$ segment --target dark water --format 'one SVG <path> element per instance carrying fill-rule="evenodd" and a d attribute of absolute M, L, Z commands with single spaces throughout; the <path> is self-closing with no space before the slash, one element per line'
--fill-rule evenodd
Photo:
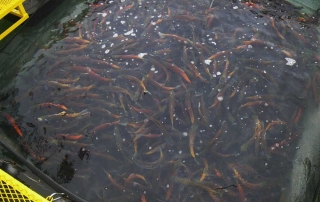
<path fill-rule="evenodd" d="M 319 44 L 317 31 L 309 18 L 290 17 L 285 15 L 299 12 L 296 8 L 284 4 L 281 18 L 265 4 L 260 5 L 228 1 L 211 2 L 207 1 L 113 1 L 90 6 L 85 16 L 78 16 L 57 27 L 60 31 L 58 36 L 35 54 L 35 62 L 25 66 L 18 76 L 14 101 L 3 100 L 6 121 L 13 115 L 18 127 L 16 135 L 26 155 L 44 172 L 76 194 L 89 201 L 142 201 L 142 197 L 152 201 L 278 201 L 286 189 L 293 156 L 302 131 L 300 120 L 308 99 L 313 94 L 316 106 L 318 102 L 318 73 L 319 57 L 316 53 Z M 11 126 L 6 126 L 7 131 L 15 131 Z"/>

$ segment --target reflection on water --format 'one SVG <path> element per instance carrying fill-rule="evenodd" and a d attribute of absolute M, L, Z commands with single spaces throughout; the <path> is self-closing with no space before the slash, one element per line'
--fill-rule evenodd
<path fill-rule="evenodd" d="M 83 19 L 76 18 L 60 26 L 64 37 L 37 53 L 38 59 L 32 66 L 19 74 L 18 93 L 15 99 L 17 114 L 14 119 L 20 117 L 16 131 L 22 130 L 20 140 L 28 156 L 43 171 L 75 193 L 89 201 L 136 201 L 144 198 L 148 201 L 246 201 L 277 201 L 285 191 L 288 180 L 285 176 L 291 167 L 291 160 L 295 150 L 295 145 L 301 134 L 300 119 L 303 113 L 308 92 L 313 91 L 314 101 L 318 104 L 317 84 L 319 79 L 316 69 L 320 58 L 314 51 L 318 49 L 317 30 L 310 24 L 301 24 L 301 19 L 285 17 L 279 18 L 272 12 L 268 13 L 266 5 L 225 1 L 214 2 L 205 1 L 128 1 L 123 0 L 89 5 L 89 11 Z M 291 12 L 298 10 L 285 4 L 284 8 Z"/>

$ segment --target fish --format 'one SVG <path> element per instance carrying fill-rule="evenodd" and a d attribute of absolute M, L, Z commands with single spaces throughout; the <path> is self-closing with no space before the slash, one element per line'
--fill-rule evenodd
<path fill-rule="evenodd" d="M 246 200 L 246 198 L 242 187 L 241 184 L 237 184 L 237 190 L 240 196 L 240 200 L 241 202 L 245 202 Z"/>
<path fill-rule="evenodd" d="M 66 39 L 55 39 L 38 52 L 19 74 L 20 81 L 15 84 L 16 90 L 8 92 L 5 99 L 0 93 L 0 100 L 3 111 L 19 109 L 19 116 L 15 115 L 17 125 L 32 145 L 21 142 L 22 148 L 30 155 L 31 159 L 48 167 L 62 163 L 77 170 L 77 179 L 87 192 L 82 195 L 95 201 L 142 201 L 146 200 L 183 201 L 263 201 L 266 197 L 272 201 L 278 201 L 279 182 L 285 181 L 282 172 L 267 173 L 277 167 L 279 162 L 273 161 L 271 169 L 258 169 L 254 174 L 248 167 L 258 168 L 262 160 L 280 159 L 283 165 L 289 165 L 293 152 L 291 141 L 298 140 L 301 134 L 297 132 L 307 104 L 307 96 L 310 91 L 316 91 L 320 78 L 315 57 L 317 45 L 315 26 L 308 23 L 307 16 L 302 30 L 300 24 L 291 19 L 287 19 L 271 22 L 264 11 L 280 7 L 286 11 L 288 4 L 279 5 L 273 2 L 268 5 L 264 3 L 235 3 L 207 0 L 193 1 L 177 0 L 160 3 L 153 1 L 94 1 L 85 12 L 57 26 L 62 29 L 61 36 L 68 35 Z M 90 151 L 90 165 L 80 165 L 77 152 L 79 148 Z M 107 178 L 93 185 L 89 183 L 102 176 Z M 286 64 L 286 57 L 296 60 L 294 65 Z M 41 155 L 52 152 L 49 160 Z M 276 194 L 268 194 L 269 189 Z M 71 181 L 70 186 L 74 185 L 75 181 Z M 253 176 L 261 176 L 257 180 Z M 21 123 L 20 115 L 24 117 Z"/>
<path fill-rule="evenodd" d="M 205 167 L 204 168 L 201 176 L 200 181 L 204 181 L 205 177 L 208 175 L 208 171 L 209 167 L 208 162 L 205 158 L 202 158 L 202 161 Z"/>
<path fill-rule="evenodd" d="M 192 45 L 193 43 L 192 41 L 183 37 L 181 37 L 177 35 L 171 34 L 167 34 L 159 32 L 158 33 L 159 37 L 162 38 L 167 37 L 172 38 L 178 41 L 179 42 L 186 44 L 188 44 Z"/>
<path fill-rule="evenodd" d="M 279 120 L 275 120 L 273 121 L 272 121 L 267 125 L 266 130 L 267 131 L 275 125 L 278 124 L 283 125 L 288 124 L 286 122 Z"/>
<path fill-rule="evenodd" d="M 105 101 L 107 100 L 99 99 L 92 99 L 91 101 L 95 104 L 105 106 L 103 107 L 117 108 L 121 108 L 121 106 L 116 103 Z"/>
<path fill-rule="evenodd" d="M 175 182 L 176 182 L 185 186 L 188 186 L 200 189 L 205 191 L 210 195 L 215 195 L 219 194 L 218 192 L 207 186 L 200 181 L 199 182 L 185 178 L 182 178 L 174 176 L 170 178 Z"/>
<path fill-rule="evenodd" d="M 220 51 L 210 56 L 207 60 L 217 59 L 219 57 L 224 56 L 229 54 L 229 51 L 227 50 L 225 51 Z"/>
<path fill-rule="evenodd" d="M 124 102 L 124 98 L 122 94 L 119 94 L 118 96 L 119 98 L 120 106 L 123 110 L 126 116 L 128 113 L 125 106 Z"/>
<path fill-rule="evenodd" d="M 185 105 L 187 109 L 190 119 L 190 120 L 193 125 L 195 120 L 193 110 L 192 108 L 190 95 L 190 91 L 189 88 L 186 92 L 185 103 Z"/>
<path fill-rule="evenodd" d="M 223 87 L 221 91 L 220 88 L 216 87 L 217 91 L 219 91 L 220 89 L 220 91 L 216 96 L 213 103 L 209 108 L 212 108 L 216 106 L 222 102 L 223 102 L 224 98 L 224 95 L 227 90 L 233 85 L 233 81 L 229 81 L 228 83 L 222 84 L 221 84 Z"/>
<path fill-rule="evenodd" d="M 67 93 L 83 92 L 87 92 L 96 86 L 96 84 L 90 84 L 92 85 L 82 87 L 80 86 L 71 87 L 67 89 L 64 89 L 62 92 L 66 94 Z"/>
<path fill-rule="evenodd" d="M 188 83 L 192 83 L 191 82 L 189 78 L 185 72 L 186 71 L 184 71 L 180 68 L 177 66 L 173 64 L 171 64 L 162 60 L 161 63 L 167 68 L 172 71 L 176 73 Z"/>
<path fill-rule="evenodd" d="M 89 134 L 94 134 L 101 130 L 106 128 L 107 127 L 115 125 L 119 123 L 121 121 L 120 120 L 113 122 L 109 123 L 105 123 L 101 124 L 98 126 L 97 126 L 91 130 L 90 129 Z"/>
<path fill-rule="evenodd" d="M 189 58 L 187 51 L 187 49 L 185 45 L 183 48 L 183 61 L 184 65 L 188 67 L 195 75 L 198 78 L 202 81 L 207 82 L 207 80 L 201 76 L 201 75 L 198 70 L 198 68 L 194 65 L 194 61 L 193 63 L 190 62 L 188 58 Z"/>
<path fill-rule="evenodd" d="M 155 113 L 155 111 L 151 109 L 146 109 L 144 108 L 140 109 L 142 108 L 138 108 L 132 105 L 130 105 L 128 106 L 134 108 L 132 109 L 141 114 L 146 114 L 151 115 Z"/>
<path fill-rule="evenodd" d="M 139 84 L 137 85 L 140 85 L 143 90 L 144 94 L 151 94 L 146 88 L 143 82 L 137 78 L 133 76 L 129 75 L 119 75 L 118 78 L 127 79 L 128 79 L 137 83 Z"/>
<path fill-rule="evenodd" d="M 103 81 L 107 83 L 113 82 L 117 79 L 114 78 L 112 79 L 104 77 L 100 75 L 95 72 L 89 67 L 75 66 L 71 66 L 70 69 L 73 70 L 81 71 L 89 74 L 91 77 L 100 81 Z"/>
<path fill-rule="evenodd" d="M 251 188 L 255 188 L 262 187 L 265 183 L 266 182 L 256 183 L 251 183 L 243 179 L 242 177 L 237 170 L 233 167 L 232 169 L 233 169 L 235 176 L 244 186 Z"/>
<path fill-rule="evenodd" d="M 304 111 L 304 108 L 303 107 L 299 107 L 297 114 L 295 117 L 293 121 L 294 123 L 298 123 L 302 116 Z M 282 122 L 281 124 L 283 124 Z"/>
<path fill-rule="evenodd" d="M 132 2 L 131 4 L 124 7 L 120 6 L 120 9 L 116 12 L 114 16 L 114 20 L 116 20 L 120 14 L 129 10 L 134 7 L 135 3 L 136 2 Z"/>
<path fill-rule="evenodd" d="M 54 80 L 60 83 L 71 84 L 77 83 L 75 82 L 79 81 L 80 77 L 76 77 L 78 78 L 70 79 L 56 79 Z"/>
<path fill-rule="evenodd" d="M 100 65 L 108 66 L 114 69 L 120 69 L 120 66 L 117 65 L 111 62 L 104 60 L 90 58 L 89 56 L 76 56 L 78 57 L 73 57 L 69 60 L 71 60 L 75 62 L 80 63 L 89 62 L 93 64 Z M 94 68 L 91 68 L 91 69 L 95 71 Z"/>
<path fill-rule="evenodd" d="M 80 112 L 76 113 L 68 113 L 64 111 L 61 112 L 56 114 L 45 115 L 37 118 L 38 121 L 43 122 L 43 121 L 47 121 L 52 118 L 62 117 L 67 118 L 74 118 L 79 117 L 77 118 L 87 115 L 91 113 L 87 110 L 89 109 L 85 109 Z"/>
<path fill-rule="evenodd" d="M 87 44 L 83 44 L 85 45 L 79 45 L 79 47 L 75 48 L 68 49 L 64 50 L 58 50 L 54 52 L 54 54 L 59 55 L 64 55 L 73 53 L 78 52 L 84 49 L 89 45 Z"/>
<path fill-rule="evenodd" d="M 128 95 L 132 101 L 136 100 L 136 97 L 133 96 L 131 92 L 128 91 L 130 90 L 117 86 L 101 86 L 97 89 L 104 91 L 112 92 L 117 93 L 122 93 Z"/>
<path fill-rule="evenodd" d="M 163 135 L 165 140 L 169 145 L 173 145 L 174 143 L 174 142 L 171 136 L 163 126 L 157 119 L 152 116 L 151 116 L 144 114 L 147 118 L 153 122 L 161 131 Z"/>
<path fill-rule="evenodd" d="M 188 62 L 187 65 L 188 68 L 194 73 L 196 77 L 200 79 L 202 82 L 209 83 L 206 78 L 202 77 L 198 70 L 198 69 L 195 65 L 190 62 Z"/>
<path fill-rule="evenodd" d="M 106 170 L 102 169 L 107 175 L 108 178 L 111 183 L 120 190 L 122 191 L 126 190 L 124 186 L 121 185 L 115 180 L 113 178 Z"/>
<path fill-rule="evenodd" d="M 159 19 L 155 22 L 151 21 L 153 22 L 150 22 L 149 26 L 147 26 L 145 30 L 141 33 L 141 36 L 146 36 L 151 30 L 153 28 L 161 23 L 163 19 L 161 18 Z"/>
<path fill-rule="evenodd" d="M 199 125 L 197 121 L 196 123 L 192 125 L 189 131 L 189 148 L 191 156 L 195 159 L 198 164 L 199 164 L 196 159 L 195 153 L 194 150 L 194 143 L 197 133 L 198 127 Z"/>
<path fill-rule="evenodd" d="M 242 144 L 240 148 L 241 150 L 241 152 L 243 152 L 247 151 L 248 147 L 250 147 L 255 141 L 256 143 L 255 150 L 257 154 L 257 152 L 258 148 L 257 148 L 259 144 L 256 142 L 259 142 L 260 138 L 260 135 L 261 131 L 263 128 L 261 124 L 262 123 L 255 114 L 254 116 L 253 114 L 252 118 L 255 125 L 254 129 L 254 133 L 251 137 L 246 143 Z"/>
<path fill-rule="evenodd" d="M 141 197 L 141 202 L 147 202 L 147 201 L 144 194 L 142 194 Z"/>
<path fill-rule="evenodd" d="M 59 83 L 58 81 L 52 81 L 48 80 L 50 81 L 39 81 L 38 83 L 42 85 L 46 85 L 53 86 L 60 88 L 69 88 L 73 86 L 70 84 Z"/>
<path fill-rule="evenodd" d="M 171 87 L 165 86 L 164 85 L 159 83 L 153 79 L 151 78 L 147 75 L 145 76 L 144 77 L 145 81 L 146 80 L 156 87 L 163 90 L 167 91 L 171 91 L 176 89 L 180 87 L 179 85 L 175 87 Z"/>
<path fill-rule="evenodd" d="M 163 143 L 157 146 L 145 153 L 147 155 L 153 154 L 154 153 L 159 150 L 159 148 L 163 149 L 166 145 L 166 143 Z M 157 137 L 159 137 L 158 135 Z"/>
<path fill-rule="evenodd" d="M 90 111 L 99 113 L 104 114 L 106 114 L 112 117 L 113 118 L 118 119 L 122 117 L 123 116 L 119 115 L 113 113 L 106 109 L 102 107 L 92 107 L 91 106 Z"/>
<path fill-rule="evenodd" d="M 159 62 L 155 59 L 151 58 L 150 58 L 147 60 L 155 66 L 163 70 L 166 76 L 166 80 L 165 80 L 164 84 L 168 82 L 171 76 L 169 72 L 166 67 Z"/>
<path fill-rule="evenodd" d="M 221 126 L 219 130 L 212 139 L 205 147 L 200 153 L 199 156 L 201 156 L 201 157 L 205 155 L 212 147 L 215 142 L 217 141 L 221 134 L 227 130 L 227 125 L 226 121 L 223 121 L 221 124 Z"/>
<path fill-rule="evenodd" d="M 91 42 L 91 41 L 78 37 L 65 37 L 64 39 L 63 37 L 63 42 L 67 43 L 71 43 L 84 44 L 90 44 Z"/>
<path fill-rule="evenodd" d="M 114 55 L 111 57 L 118 59 L 131 59 L 129 60 L 134 59 L 142 61 L 144 60 L 143 57 L 142 57 L 138 55 Z"/>
<path fill-rule="evenodd" d="M 221 76 L 219 81 L 220 83 L 224 83 L 226 80 L 229 67 L 230 63 L 227 57 L 226 60 L 225 66 L 223 70 L 223 72 Z"/>
<path fill-rule="evenodd" d="M 145 184 L 149 185 L 149 184 L 144 176 L 139 174 L 133 173 L 132 173 L 126 178 L 124 178 L 125 182 L 128 183 L 132 182 L 132 180 L 136 179 L 140 179 L 145 182 Z"/>
<path fill-rule="evenodd" d="M 279 84 L 278 83 L 271 74 L 269 74 L 266 70 L 256 69 L 258 68 L 245 67 L 246 69 L 251 70 L 257 73 L 263 77 L 268 81 L 272 83 L 276 88 L 279 88 Z"/>
<path fill-rule="evenodd" d="M 122 142 L 122 140 L 120 132 L 117 126 L 115 124 L 114 129 L 114 134 L 113 134 L 115 139 L 116 145 L 118 149 L 122 155 L 122 156 L 124 159 L 129 161 L 130 163 L 131 161 L 125 153 Z"/>
<path fill-rule="evenodd" d="M 269 17 L 271 24 L 272 28 L 276 33 L 280 39 L 284 40 L 285 38 L 284 37 L 280 32 L 275 26 L 274 19 L 273 17 Z"/>
<path fill-rule="evenodd" d="M 84 135 L 82 134 L 56 134 L 55 137 L 58 138 L 59 138 L 67 140 L 71 140 L 73 141 L 78 140 L 84 137 Z"/>
<path fill-rule="evenodd" d="M 265 137 L 266 130 L 264 128 L 264 122 L 259 120 L 259 119 L 255 117 L 257 116 L 255 116 L 254 120 L 257 125 L 256 129 L 255 130 L 256 133 L 255 138 L 255 152 L 256 156 L 259 156 L 260 150 L 260 144 L 263 137 Z M 266 149 L 265 147 L 264 149 Z"/>
<path fill-rule="evenodd" d="M 211 125 L 209 123 L 209 116 L 206 109 L 204 99 L 203 101 L 203 97 L 201 94 L 201 100 L 198 104 L 198 111 L 200 118 L 206 126 L 207 126 Z"/>
<path fill-rule="evenodd" d="M 133 157 L 133 162 L 140 167 L 146 169 L 154 169 L 158 167 L 162 164 L 164 159 L 162 150 L 160 147 L 159 150 L 160 155 L 159 159 L 153 162 L 148 162 L 137 159 L 137 155 L 136 153 Z"/>
<path fill-rule="evenodd" d="M 63 110 L 67 110 L 69 109 L 65 106 L 61 104 L 56 104 L 48 102 L 44 102 L 46 103 L 40 103 L 34 106 L 34 108 L 48 108 L 55 107 L 59 108 Z"/>
<path fill-rule="evenodd" d="M 207 64 L 206 63 L 203 53 L 203 50 L 199 48 L 199 55 L 200 53 L 199 57 L 200 63 L 201 64 L 203 69 L 204 69 L 205 73 L 207 73 L 207 75 L 211 78 L 209 79 L 213 79 L 213 77 L 212 72 L 211 74 Z M 207 79 L 204 80 L 207 82 Z M 209 49 L 208 52 L 210 52 Z M 197 42 L 196 44 L 198 44 Z"/>
<path fill-rule="evenodd" d="M 174 104 L 175 100 L 174 95 L 174 91 L 170 91 L 169 100 L 169 112 L 171 124 L 171 125 L 173 129 L 173 125 L 174 111 Z"/>
<path fill-rule="evenodd" d="M 254 101 L 252 102 L 248 102 L 242 105 L 238 108 L 239 110 L 245 108 L 245 107 L 260 106 L 267 106 L 265 107 L 270 106 L 276 106 L 278 105 L 274 102 L 260 101 Z"/>
<path fill-rule="evenodd" d="M 2 114 L 9 122 L 20 137 L 23 137 L 23 134 L 21 130 L 17 124 L 15 120 L 12 116 L 7 113 L 3 112 L 5 113 L 2 113 Z"/>

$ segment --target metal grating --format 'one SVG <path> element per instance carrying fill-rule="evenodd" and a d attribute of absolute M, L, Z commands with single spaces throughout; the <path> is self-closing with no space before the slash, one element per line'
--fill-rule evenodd
<path fill-rule="evenodd" d="M 24 0 L 0 0 L 0 20 L 4 17 L 9 14 L 12 14 L 20 18 L 18 21 L 13 24 L 2 33 L 0 33 L 0 40 L 1 40 L 10 33 L 22 23 L 29 17 L 24 8 L 22 2 L 23 4 Z"/>
<path fill-rule="evenodd" d="M 3 10 L 5 10 L 11 6 L 11 5 L 17 3 L 15 2 L 19 2 L 22 0 L 0 0 L 0 12 Z"/>
<path fill-rule="evenodd" d="M 0 169 L 0 201 L 3 202 L 48 202 L 48 200 L 47 200 L 20 182 L 18 181 L 14 178 Z"/>

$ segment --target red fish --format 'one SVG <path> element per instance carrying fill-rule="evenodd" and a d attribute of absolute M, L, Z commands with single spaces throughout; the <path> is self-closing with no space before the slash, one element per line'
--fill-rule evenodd
<path fill-rule="evenodd" d="M 74 140 L 72 141 L 78 140 L 84 137 L 83 136 L 82 134 L 72 134 L 74 135 L 68 134 L 56 134 L 55 136 L 58 138 L 60 138 L 68 140 Z"/>
<path fill-rule="evenodd" d="M 45 107 L 50 108 L 52 106 L 60 108 L 64 110 L 69 110 L 66 108 L 67 107 L 61 104 L 56 104 L 48 102 L 44 103 L 41 103 L 36 105 L 36 107 L 41 107 L 39 108 Z"/>
<path fill-rule="evenodd" d="M 80 71 L 88 73 L 91 77 L 101 81 L 109 82 L 107 83 L 115 81 L 115 79 L 111 79 L 101 76 L 93 71 L 92 69 L 88 67 L 76 66 L 72 66 L 69 68 L 76 71 Z"/>
<path fill-rule="evenodd" d="M 24 137 L 23 136 L 22 132 L 16 123 L 13 117 L 10 115 L 6 113 L 3 113 L 3 115 L 10 123 L 13 127 L 20 137 Z"/>

